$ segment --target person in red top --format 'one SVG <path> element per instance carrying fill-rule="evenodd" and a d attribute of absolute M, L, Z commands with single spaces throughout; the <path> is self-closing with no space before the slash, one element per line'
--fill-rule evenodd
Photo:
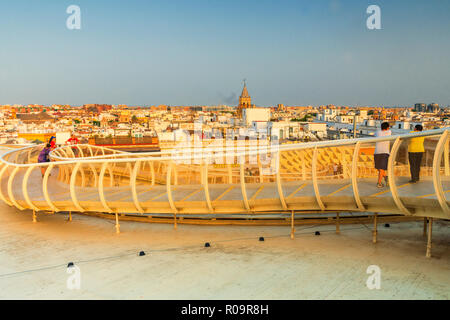
<path fill-rule="evenodd" d="M 71 145 L 73 145 L 72 149 L 73 152 L 75 156 L 76 157 L 78 153 L 78 149 L 74 146 L 75 145 L 79 143 L 79 139 L 73 134 L 72 133 L 71 138 L 69 138 L 66 142 L 66 144 Z"/>
<path fill-rule="evenodd" d="M 79 143 L 79 139 L 73 134 L 72 133 L 71 138 L 70 138 L 65 142 L 70 145 L 75 145 Z"/>
<path fill-rule="evenodd" d="M 52 136 L 49 141 L 48 143 L 50 144 L 50 149 L 52 150 L 56 148 L 56 137 L 54 136 Z"/>

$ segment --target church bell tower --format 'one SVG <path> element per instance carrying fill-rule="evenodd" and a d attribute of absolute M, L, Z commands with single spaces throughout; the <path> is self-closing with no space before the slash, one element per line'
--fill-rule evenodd
<path fill-rule="evenodd" d="M 248 92 L 246 85 L 246 81 L 244 78 L 244 86 L 241 94 L 239 98 L 239 104 L 237 109 L 237 113 L 239 117 L 242 117 L 243 113 L 243 109 L 250 108 L 252 108 L 251 102 L 251 98 Z"/>

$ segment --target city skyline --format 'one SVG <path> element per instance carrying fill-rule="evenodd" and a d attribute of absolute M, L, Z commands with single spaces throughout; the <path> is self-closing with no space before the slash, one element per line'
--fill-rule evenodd
<path fill-rule="evenodd" d="M 133 1 L 126 3 L 99 1 L 92 3 L 85 1 L 71 1 L 30 3 L 25 1 L 0 4 L 0 37 L 5 49 L 0 52 L 2 66 L 0 76 L 0 104 L 57 104 L 80 105 L 88 103 L 140 105 L 237 105 L 244 77 L 254 102 L 258 106 L 274 106 L 279 103 L 287 105 L 412 106 L 417 102 L 436 103 L 444 107 L 450 104 L 450 72 L 448 32 L 450 23 L 446 17 L 450 4 L 437 1 L 375 1 L 336 1 L 313 3 L 302 1 L 284 1 L 273 3 L 268 1 L 222 2 L 198 1 L 191 3 L 173 1 L 168 3 Z M 67 30 L 66 25 L 66 9 L 71 3 L 81 7 L 81 30 Z M 367 8 L 372 3 L 381 7 L 382 30 L 366 29 Z"/>

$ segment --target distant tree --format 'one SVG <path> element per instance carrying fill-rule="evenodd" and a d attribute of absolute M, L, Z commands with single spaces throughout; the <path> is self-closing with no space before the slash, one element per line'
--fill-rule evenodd
<path fill-rule="evenodd" d="M 300 118 L 293 118 L 289 121 L 294 122 L 307 122 L 309 119 L 314 117 L 314 116 L 310 114 L 307 114 L 302 117 Z"/>

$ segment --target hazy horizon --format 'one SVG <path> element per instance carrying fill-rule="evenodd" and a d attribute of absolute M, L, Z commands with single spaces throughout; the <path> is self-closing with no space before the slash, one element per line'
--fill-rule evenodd
<path fill-rule="evenodd" d="M 19 0 L 0 3 L 0 36 L 2 47 L 0 51 L 0 104 L 64 104 L 76 106 L 85 104 L 168 105 L 235 105 L 242 89 L 242 79 L 246 78 L 248 91 L 257 106 L 296 105 L 400 106 L 410 107 L 417 103 L 436 103 L 444 107 L 450 105 L 450 18 L 450 1 L 423 1 L 390 0 L 372 1 L 360 0 L 284 1 L 206 1 L 94 1 L 81 0 L 32 2 Z M 371 3 L 381 7 L 381 30 L 367 30 L 366 25 L 366 9 Z M 81 30 L 67 30 L 66 25 L 66 8 L 73 3 L 81 8 Z"/>

